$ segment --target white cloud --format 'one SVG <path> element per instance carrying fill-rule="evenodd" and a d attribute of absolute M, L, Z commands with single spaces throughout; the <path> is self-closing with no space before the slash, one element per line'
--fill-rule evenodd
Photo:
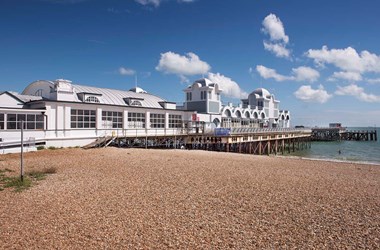
<path fill-rule="evenodd" d="M 340 72 L 334 72 L 334 74 L 327 80 L 331 81 L 334 81 L 338 79 L 341 79 L 351 81 L 361 81 L 362 79 L 362 77 L 360 73 L 356 72 L 348 72 L 342 71 Z"/>
<path fill-rule="evenodd" d="M 372 84 L 376 84 L 380 83 L 380 78 L 375 78 L 377 79 L 366 79 L 367 82 Z"/>
<path fill-rule="evenodd" d="M 282 81 L 289 80 L 289 77 L 279 74 L 274 69 L 268 68 L 262 65 L 257 65 L 256 69 L 257 71 L 260 75 L 262 77 L 265 79 L 269 79 L 272 78 L 277 81 Z"/>
<path fill-rule="evenodd" d="M 277 16 L 273 14 L 269 14 L 269 15 L 265 17 L 262 23 L 263 27 L 262 32 L 269 35 L 270 42 L 266 41 L 263 42 L 264 48 L 268 51 L 274 54 L 275 56 L 285 58 L 290 58 L 291 52 L 286 46 L 289 41 L 289 37 L 285 34 L 285 30 L 282 22 Z"/>
<path fill-rule="evenodd" d="M 208 72 L 211 68 L 208 63 L 203 61 L 195 54 L 190 52 L 184 56 L 168 51 L 170 52 L 162 53 L 159 63 L 156 67 L 156 70 L 159 71 L 170 74 L 174 74 L 186 76 L 193 75 L 204 74 Z"/>
<path fill-rule="evenodd" d="M 369 52 L 365 50 L 359 53 L 352 47 L 348 47 L 344 49 L 333 49 L 329 50 L 327 46 L 323 46 L 322 49 L 318 50 L 309 49 L 306 53 L 306 56 L 314 60 L 315 63 L 320 64 L 331 64 L 344 71 L 349 72 L 363 73 L 368 72 L 375 72 L 380 73 L 380 56 Z"/>
<path fill-rule="evenodd" d="M 380 102 L 380 96 L 379 96 L 372 94 L 367 94 L 362 87 L 360 87 L 355 84 L 351 84 L 343 87 L 339 86 L 338 85 L 338 89 L 335 92 L 336 95 L 348 96 L 352 96 L 362 101 L 367 102 L 373 103 L 374 102 Z"/>
<path fill-rule="evenodd" d="M 284 44 L 278 43 L 269 43 L 265 41 L 263 43 L 266 50 L 271 52 L 277 56 L 277 57 L 281 57 L 288 58 L 290 57 L 290 50 L 286 48 Z"/>
<path fill-rule="evenodd" d="M 328 101 L 332 96 L 331 94 L 327 94 L 329 93 L 324 89 L 322 85 L 320 85 L 318 89 L 314 89 L 309 85 L 303 85 L 295 92 L 294 93 L 295 97 L 305 102 L 311 102 L 324 103 Z"/>
<path fill-rule="evenodd" d="M 163 0 L 135 0 L 135 2 L 136 2 L 143 5 L 153 5 L 155 7 L 159 7 L 159 6 Z M 196 1 L 194 0 L 177 0 L 178 3 L 190 3 Z"/>
<path fill-rule="evenodd" d="M 289 41 L 289 37 L 285 34 L 285 30 L 283 24 L 279 18 L 274 14 L 268 14 L 270 15 L 266 16 L 262 23 L 263 26 L 262 31 L 270 36 L 270 40 L 275 41 L 283 41 L 286 45 Z"/>
<path fill-rule="evenodd" d="M 287 76 L 279 74 L 274 69 L 268 68 L 262 65 L 258 65 L 256 68 L 257 72 L 265 79 L 269 79 L 272 78 L 276 81 L 280 82 L 281 81 L 291 80 L 298 81 L 305 81 L 312 82 L 317 81 L 320 75 L 319 72 L 309 67 L 302 66 L 297 68 L 293 68 L 292 70 L 292 74 L 291 76 Z"/>
<path fill-rule="evenodd" d="M 180 79 L 180 82 L 183 83 L 189 83 L 190 81 L 187 77 L 183 75 L 179 75 Z"/>
<path fill-rule="evenodd" d="M 292 70 L 293 75 L 294 73 L 294 80 L 299 81 L 306 81 L 313 82 L 317 81 L 320 76 L 319 72 L 316 70 L 309 67 L 301 66 L 302 67 L 294 68 Z"/>
<path fill-rule="evenodd" d="M 238 83 L 237 83 L 230 78 L 218 73 L 215 74 L 210 72 L 209 74 L 208 72 L 208 78 L 213 82 L 217 83 L 223 91 L 222 94 L 228 97 L 237 98 L 247 98 L 248 94 L 242 90 L 241 89 Z"/>
<path fill-rule="evenodd" d="M 158 7 L 160 4 L 161 0 L 134 0 L 138 3 L 144 5 L 153 5 L 154 7 Z"/>
<path fill-rule="evenodd" d="M 134 75 L 136 73 L 135 70 L 127 68 L 121 67 L 119 69 L 119 74 L 123 75 L 127 75 L 131 76 L 129 75 Z"/>

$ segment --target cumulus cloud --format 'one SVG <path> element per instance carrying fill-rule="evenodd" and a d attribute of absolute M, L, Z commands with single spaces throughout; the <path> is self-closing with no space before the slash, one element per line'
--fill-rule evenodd
<path fill-rule="evenodd" d="M 294 92 L 295 97 L 305 102 L 309 102 L 324 103 L 328 101 L 332 96 L 332 95 L 327 92 L 321 84 L 318 89 L 314 89 L 309 85 L 302 85 L 298 90 Z"/>
<path fill-rule="evenodd" d="M 196 75 L 201 74 L 205 74 L 211 69 L 210 65 L 206 62 L 202 61 L 196 54 L 190 52 L 183 56 L 170 51 L 162 54 L 159 63 L 156 67 L 156 70 L 169 74 L 173 74 L 185 76 Z"/>
<path fill-rule="evenodd" d="M 351 84 L 343 87 L 339 86 L 338 85 L 338 89 L 335 92 L 336 95 L 347 96 L 352 96 L 358 99 L 359 100 L 366 102 L 374 103 L 375 102 L 380 102 L 380 96 L 372 94 L 367 94 L 362 87 L 360 87 L 355 84 Z"/>
<path fill-rule="evenodd" d="M 270 42 L 266 41 L 263 42 L 264 48 L 268 51 L 274 54 L 275 56 L 285 58 L 290 58 L 291 52 L 286 46 L 289 41 L 289 37 L 285 34 L 285 30 L 283 24 L 279 18 L 274 14 L 270 14 L 265 17 L 262 23 L 263 27 L 262 32 L 269 35 Z"/>
<path fill-rule="evenodd" d="M 120 67 L 119 70 L 119 74 L 124 75 L 130 75 L 128 76 L 133 75 L 136 73 L 135 70 L 128 68 Z"/>
<path fill-rule="evenodd" d="M 327 80 L 332 81 L 334 81 L 338 79 L 341 79 L 351 81 L 361 81 L 362 79 L 362 77 L 360 73 L 356 72 L 348 72 L 342 71 L 340 72 L 334 72 L 332 76 Z"/>
<path fill-rule="evenodd" d="M 152 6 L 157 7 L 162 3 L 160 2 L 164 2 L 161 0 L 135 0 L 135 2 L 136 2 L 143 5 L 154 5 Z M 196 1 L 194 0 L 177 0 L 178 3 L 190 3 Z"/>
<path fill-rule="evenodd" d="M 318 80 L 320 76 L 320 73 L 316 70 L 309 67 L 302 66 L 300 67 L 291 69 L 294 76 L 292 78 L 297 81 L 305 81 L 314 82 Z"/>
<path fill-rule="evenodd" d="M 220 87 L 223 91 L 222 94 L 228 97 L 237 98 L 245 98 L 249 95 L 241 89 L 238 83 L 234 81 L 230 78 L 223 75 L 219 73 L 213 74 L 215 73 L 208 73 L 208 78 L 213 82 L 218 83 Z"/>
<path fill-rule="evenodd" d="M 283 41 L 286 45 L 289 41 L 289 37 L 285 34 L 285 30 L 283 24 L 279 18 L 274 14 L 268 14 L 270 15 L 266 16 L 262 23 L 263 26 L 262 31 L 270 36 L 270 40 L 273 41 Z"/>
<path fill-rule="evenodd" d="M 258 73 L 259 73 L 262 78 L 267 79 L 273 78 L 274 80 L 278 81 L 282 81 L 289 80 L 289 77 L 279 74 L 274 69 L 268 68 L 262 65 L 257 65 L 256 69 Z"/>
<path fill-rule="evenodd" d="M 320 75 L 319 72 L 309 67 L 302 66 L 297 68 L 293 68 L 292 70 L 292 74 L 291 76 L 287 76 L 283 75 L 277 73 L 275 69 L 268 68 L 262 65 L 258 65 L 256 68 L 257 72 L 265 79 L 269 79 L 272 78 L 276 81 L 280 82 L 281 81 L 291 80 L 296 81 L 305 81 L 312 82 L 317 81 Z"/>
<path fill-rule="evenodd" d="M 154 7 L 158 7 L 160 4 L 161 0 L 134 0 L 138 3 L 144 5 L 153 5 Z"/>
<path fill-rule="evenodd" d="M 376 84 L 380 83 L 380 78 L 375 78 L 377 79 L 366 79 L 367 82 L 372 84 Z"/>
<path fill-rule="evenodd" d="M 284 44 L 278 43 L 269 43 L 265 41 L 263 42 L 265 50 L 269 51 L 276 55 L 277 57 L 281 57 L 286 58 L 290 57 L 290 50 L 286 48 Z"/>
<path fill-rule="evenodd" d="M 326 64 L 331 64 L 335 66 L 343 71 L 348 72 L 355 72 L 361 74 L 367 72 L 371 72 L 380 73 L 380 56 L 369 52 L 365 50 L 359 53 L 352 47 L 348 47 L 344 49 L 333 49 L 329 50 L 327 46 L 323 46 L 322 49 L 318 50 L 310 49 L 306 52 L 306 56 L 314 60 L 315 63 L 323 65 Z"/>

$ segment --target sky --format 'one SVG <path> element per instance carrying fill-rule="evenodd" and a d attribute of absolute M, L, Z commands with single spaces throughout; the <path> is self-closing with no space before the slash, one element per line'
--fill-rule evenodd
<path fill-rule="evenodd" d="M 325 126 L 332 122 L 340 122 L 345 126 L 380 126 L 380 17 L 378 13 L 380 1 L 372 0 L 348 0 L 342 1 L 320 0 L 157 0 L 0 0 L 0 89 L 21 92 L 30 83 L 36 80 L 53 80 L 61 78 L 70 80 L 77 84 L 127 90 L 137 85 L 150 93 L 171 101 L 180 103 L 184 101 L 183 89 L 199 78 L 206 77 L 220 84 L 223 90 L 222 101 L 237 104 L 251 92 L 260 87 L 268 89 L 280 102 L 280 108 L 291 112 L 292 125 Z"/>

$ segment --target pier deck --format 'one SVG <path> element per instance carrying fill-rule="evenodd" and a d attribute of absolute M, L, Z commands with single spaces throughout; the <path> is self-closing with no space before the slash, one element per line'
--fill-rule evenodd
<path fill-rule="evenodd" d="M 176 135 L 164 136 L 154 136 L 118 137 L 115 141 L 115 146 L 128 147 L 153 148 L 177 148 L 196 149 L 214 151 L 231 152 L 253 154 L 264 155 L 275 154 L 295 151 L 305 149 L 311 146 L 311 129 L 264 129 L 242 128 L 230 128 L 226 134 L 222 135 L 215 133 L 193 133 L 189 132 Z"/>

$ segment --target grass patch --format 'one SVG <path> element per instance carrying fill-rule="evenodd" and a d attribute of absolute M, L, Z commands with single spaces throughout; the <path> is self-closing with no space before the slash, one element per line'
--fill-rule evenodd
<path fill-rule="evenodd" d="M 37 150 L 41 150 L 45 149 L 45 146 L 37 146 L 36 150 L 37 148 Z"/>
<path fill-rule="evenodd" d="M 4 180 L 4 184 L 3 187 L 5 188 L 9 188 L 13 187 L 15 192 L 20 192 L 28 188 L 32 185 L 32 182 L 30 178 L 26 177 L 25 176 L 23 181 L 21 181 L 20 177 L 4 177 L 3 180 Z"/>
<path fill-rule="evenodd" d="M 49 146 L 48 149 L 51 150 L 57 150 L 58 148 L 53 146 Z"/>
<path fill-rule="evenodd" d="M 14 188 L 15 193 L 16 192 L 20 192 L 30 187 L 36 182 L 42 180 L 44 180 L 48 174 L 53 174 L 57 172 L 56 168 L 52 167 L 51 167 L 40 170 L 35 170 L 27 172 L 26 172 L 22 182 L 19 176 L 6 176 L 5 172 L 15 172 L 12 170 L 8 169 L 0 170 L 0 191 L 2 191 L 6 188 Z"/>

